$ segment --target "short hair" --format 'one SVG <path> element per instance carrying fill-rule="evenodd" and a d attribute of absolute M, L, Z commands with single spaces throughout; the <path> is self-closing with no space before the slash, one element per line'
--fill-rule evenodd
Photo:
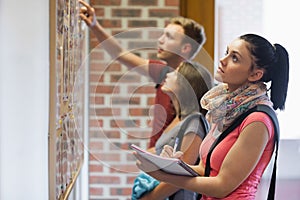
<path fill-rule="evenodd" d="M 203 26 L 198 23 L 192 19 L 179 16 L 177 17 L 171 18 L 170 23 L 171 24 L 176 24 L 182 26 L 183 30 L 184 28 L 184 34 L 189 37 L 185 37 L 184 42 L 190 43 L 192 47 L 192 50 L 190 55 L 190 59 L 194 58 L 198 52 L 199 52 L 206 40 L 205 32 Z"/>

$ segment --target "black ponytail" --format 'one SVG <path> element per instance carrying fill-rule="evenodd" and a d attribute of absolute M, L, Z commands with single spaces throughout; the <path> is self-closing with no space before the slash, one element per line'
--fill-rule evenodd
<path fill-rule="evenodd" d="M 271 81 L 272 79 L 271 86 L 271 93 L 270 91 L 271 97 L 271 101 L 272 101 L 274 105 L 273 106 L 275 110 L 278 108 L 281 110 L 285 109 L 284 108 L 287 94 L 289 78 L 289 58 L 288 53 L 284 47 L 279 44 L 274 44 L 275 50 L 275 59 L 273 65 L 269 70 L 272 70 L 271 74 Z"/>
<path fill-rule="evenodd" d="M 254 58 L 254 66 L 260 69 L 264 69 L 264 74 L 261 80 L 266 83 L 271 81 L 270 98 L 273 103 L 273 108 L 283 110 L 285 106 L 285 103 L 287 94 L 289 78 L 289 58 L 288 53 L 284 47 L 279 44 L 272 45 L 269 41 L 262 37 L 258 35 L 254 34 L 246 34 L 239 37 L 249 43 L 249 50 L 251 54 Z"/>

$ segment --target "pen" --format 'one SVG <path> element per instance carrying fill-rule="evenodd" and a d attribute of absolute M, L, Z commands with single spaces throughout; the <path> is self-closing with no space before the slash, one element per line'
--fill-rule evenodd
<path fill-rule="evenodd" d="M 179 138 L 177 137 L 176 136 L 175 143 L 173 149 L 173 154 L 174 156 L 177 150 L 177 147 L 179 142 Z"/>

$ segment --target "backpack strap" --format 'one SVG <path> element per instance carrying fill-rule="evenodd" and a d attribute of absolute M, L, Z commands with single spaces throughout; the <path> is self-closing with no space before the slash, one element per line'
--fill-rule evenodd
<path fill-rule="evenodd" d="M 255 112 L 263 112 L 268 115 L 271 119 L 273 123 L 274 127 L 275 153 L 275 157 L 273 169 L 272 176 L 270 184 L 268 196 L 268 200 L 273 200 L 275 196 L 276 175 L 277 165 L 277 159 L 279 142 L 279 138 L 280 132 L 278 120 L 276 114 L 273 109 L 266 105 L 258 105 L 253 108 L 242 114 L 218 137 L 212 145 L 208 153 L 206 161 L 205 172 L 205 176 L 209 176 L 211 168 L 210 163 L 210 159 L 212 152 L 217 145 L 243 121 L 250 113 Z"/>
<path fill-rule="evenodd" d="M 182 141 L 183 139 L 184 133 L 185 131 L 192 119 L 198 118 L 200 121 L 205 132 L 204 133 L 204 138 L 208 133 L 210 128 L 208 123 L 204 116 L 200 113 L 195 113 L 190 115 L 185 119 L 185 120 L 183 124 L 181 126 L 178 132 L 176 139 L 178 139 L 178 144 L 176 150 L 176 151 L 180 150 Z M 196 193 L 196 200 L 201 199 L 202 195 L 198 193 Z M 199 164 L 200 160 L 200 158 L 199 155 L 195 163 L 195 164 Z M 169 200 L 171 200 L 174 198 L 171 196 L 170 195 Z"/>
<path fill-rule="evenodd" d="M 208 133 L 210 128 L 208 123 L 204 116 L 200 113 L 196 113 L 191 115 L 190 115 L 186 118 L 184 122 L 181 126 L 178 132 L 176 139 L 178 138 L 178 145 L 176 151 L 179 150 L 180 150 L 182 141 L 183 139 L 184 133 L 189 124 L 192 119 L 198 118 L 200 121 L 205 132 L 204 133 L 204 138 Z M 201 199 L 202 195 L 203 194 L 196 193 L 196 200 Z M 200 156 L 199 155 L 195 163 L 195 164 L 199 164 L 200 160 Z M 169 198 L 169 200 L 171 200 L 173 199 L 171 195 Z"/>
<path fill-rule="evenodd" d="M 168 66 L 166 66 L 162 68 L 158 79 L 157 82 L 157 83 L 155 87 L 156 88 L 158 88 L 161 83 L 162 83 L 165 78 L 167 73 L 169 73 L 170 70 L 168 69 L 171 67 Z"/>
<path fill-rule="evenodd" d="M 179 143 L 178 141 L 178 145 L 176 151 L 179 150 L 180 150 L 182 141 L 184 134 L 185 131 L 189 124 L 192 119 L 199 118 L 201 122 L 202 126 L 203 127 L 205 132 L 204 135 L 205 136 L 206 136 L 209 130 L 209 125 L 204 116 L 200 113 L 195 113 L 191 115 L 190 115 L 186 118 L 184 122 L 181 126 L 178 132 L 177 136 Z"/>
<path fill-rule="evenodd" d="M 280 131 L 279 124 L 276 113 L 275 113 L 273 109 L 272 109 L 268 106 L 259 105 L 257 108 L 257 111 L 263 112 L 269 115 L 271 118 L 274 125 L 274 129 L 275 151 L 275 155 L 272 174 L 269 190 L 268 193 L 268 200 L 274 200 L 275 198 L 276 181 L 277 163 L 278 150 L 279 146 Z"/>

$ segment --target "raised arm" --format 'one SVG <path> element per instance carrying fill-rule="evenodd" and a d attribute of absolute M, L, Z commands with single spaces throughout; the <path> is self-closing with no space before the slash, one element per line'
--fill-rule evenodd
<path fill-rule="evenodd" d="M 140 57 L 123 49 L 113 36 L 109 35 L 104 29 L 98 22 L 96 19 L 95 11 L 96 10 L 87 3 L 85 1 L 79 0 L 79 3 L 83 5 L 80 9 L 80 17 L 87 25 L 94 34 L 99 42 L 103 45 L 104 49 L 109 53 L 112 58 L 116 58 L 118 61 L 126 66 L 130 69 L 137 67 L 138 72 L 144 75 L 148 75 L 148 60 Z"/>

